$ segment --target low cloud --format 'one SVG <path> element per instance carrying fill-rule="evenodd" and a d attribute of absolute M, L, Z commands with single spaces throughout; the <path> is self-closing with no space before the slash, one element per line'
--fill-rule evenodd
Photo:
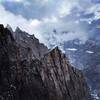
<path fill-rule="evenodd" d="M 88 25 L 90 20 L 86 19 L 81 19 L 80 11 L 84 12 L 84 14 L 89 14 L 94 13 L 95 17 L 94 18 L 97 19 L 98 19 L 100 15 L 98 12 L 99 11 L 95 9 L 95 4 L 91 3 L 91 1 L 83 0 L 80 3 L 80 0 L 59 0 L 60 1 L 56 0 L 43 0 L 43 2 L 40 1 L 42 0 L 30 0 L 30 3 L 29 0 L 4 0 L 0 5 L 0 23 L 4 24 L 5 26 L 9 23 L 14 30 L 18 26 L 23 30 L 29 33 L 30 34 L 35 34 L 36 37 L 39 38 L 40 42 L 42 42 L 49 46 L 50 45 L 58 45 L 70 40 L 77 39 L 77 38 L 83 41 L 86 41 L 89 35 L 84 27 L 84 22 L 86 26 L 87 25 Z M 53 31 L 55 28 L 57 31 L 57 33 L 55 35 Z M 61 33 L 64 31 L 69 31 L 66 33 Z M 74 9 L 74 13 L 72 13 L 72 9 Z M 7 2 L 9 2 L 8 6 L 7 3 Z M 95 20 L 93 19 L 90 21 Z M 21 7 L 21 8 L 19 7 L 20 5 Z M 98 6 L 97 8 L 99 9 Z M 98 5 L 97 3 L 96 5 Z"/>

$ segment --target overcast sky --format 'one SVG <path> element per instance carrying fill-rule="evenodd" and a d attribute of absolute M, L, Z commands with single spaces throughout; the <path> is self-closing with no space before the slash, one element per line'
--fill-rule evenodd
<path fill-rule="evenodd" d="M 36 37 L 40 39 L 40 41 L 46 43 L 44 44 L 48 44 L 47 37 L 52 37 L 53 33 L 52 30 L 55 29 L 59 32 L 58 33 L 56 36 L 57 42 L 62 41 L 70 40 L 76 38 L 81 38 L 82 40 L 86 40 L 89 34 L 88 32 L 87 34 L 87 29 L 86 25 L 91 24 L 92 21 L 100 19 L 100 0 L 0 0 L 0 23 L 4 24 L 5 26 L 8 24 L 10 24 L 13 29 L 14 29 L 18 26 L 23 30 L 31 34 L 35 34 Z M 61 34 L 60 35 L 61 31 L 70 31 L 69 34 Z M 51 42 L 53 42 L 52 39 Z M 56 45 L 56 42 L 55 43 Z"/>

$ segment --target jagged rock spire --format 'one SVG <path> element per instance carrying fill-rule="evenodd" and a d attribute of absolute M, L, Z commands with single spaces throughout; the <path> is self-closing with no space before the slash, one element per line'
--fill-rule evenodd
<path fill-rule="evenodd" d="M 22 30 L 18 27 L 16 27 L 15 33 L 18 32 L 22 32 Z"/>
<path fill-rule="evenodd" d="M 12 34 L 13 30 L 9 24 L 8 23 L 6 27 Z"/>

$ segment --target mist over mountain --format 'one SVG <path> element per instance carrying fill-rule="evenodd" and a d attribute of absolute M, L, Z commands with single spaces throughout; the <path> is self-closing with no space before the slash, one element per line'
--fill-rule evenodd
<path fill-rule="evenodd" d="M 50 0 L 52 1 L 47 0 L 43 0 L 43 2 L 42 2 L 39 0 L 29 0 L 31 1 L 25 0 L 14 0 L 16 1 L 10 0 L 1 0 L 0 5 L 0 13 L 1 11 L 0 17 L 2 17 L 2 20 L 1 18 L 0 23 L 2 23 L 6 26 L 9 23 L 14 30 L 18 26 L 25 31 L 31 34 L 35 34 L 36 37 L 40 39 L 39 40 L 47 45 L 49 45 L 48 40 L 47 41 L 45 37 L 50 37 L 52 30 L 56 29 L 58 32 L 62 34 L 62 31 L 66 31 L 71 32 L 76 34 L 71 34 L 69 37 L 69 34 L 64 35 L 64 37 L 66 37 L 66 41 L 70 39 L 70 40 L 75 39 L 77 38 L 83 40 L 81 41 L 86 41 L 88 38 L 93 37 L 96 35 L 98 41 L 99 36 L 97 36 L 100 28 L 99 29 L 100 25 L 100 4 L 99 0 L 76 0 L 62 0 L 64 1 L 58 0 Z M 57 41 L 60 41 L 59 38 L 57 38 Z M 65 41 L 65 38 L 64 39 L 63 41 Z M 16 22 L 13 21 L 17 20 L 16 21 Z M 96 34 L 95 32 L 96 30 Z M 32 9 L 34 10 L 31 10 Z M 6 17 L 3 17 L 4 16 Z"/>

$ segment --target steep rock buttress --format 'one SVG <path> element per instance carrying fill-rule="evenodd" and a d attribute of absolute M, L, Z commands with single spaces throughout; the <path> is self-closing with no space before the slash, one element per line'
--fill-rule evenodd
<path fill-rule="evenodd" d="M 3 25 L 0 25 L 0 100 L 91 100 L 91 99 L 88 88 L 85 82 L 84 76 L 83 76 L 82 72 L 72 67 L 69 62 L 65 55 L 61 53 L 61 52 L 57 47 L 50 51 L 42 44 L 40 44 L 38 40 L 30 35 L 17 29 L 17 33 L 15 31 L 15 37 L 13 38 L 12 32 L 9 31 L 8 28 L 4 28 Z M 21 38 L 18 34 L 20 34 L 21 32 Z M 22 39 L 18 41 L 18 38 Z M 28 35 L 28 37 L 27 37 L 24 35 Z M 17 35 L 17 39 L 16 38 L 16 33 Z M 31 49 L 31 53 L 29 52 Z M 30 57 L 27 56 L 31 55 L 30 56 Z M 24 48 L 23 50 L 21 49 Z"/>

